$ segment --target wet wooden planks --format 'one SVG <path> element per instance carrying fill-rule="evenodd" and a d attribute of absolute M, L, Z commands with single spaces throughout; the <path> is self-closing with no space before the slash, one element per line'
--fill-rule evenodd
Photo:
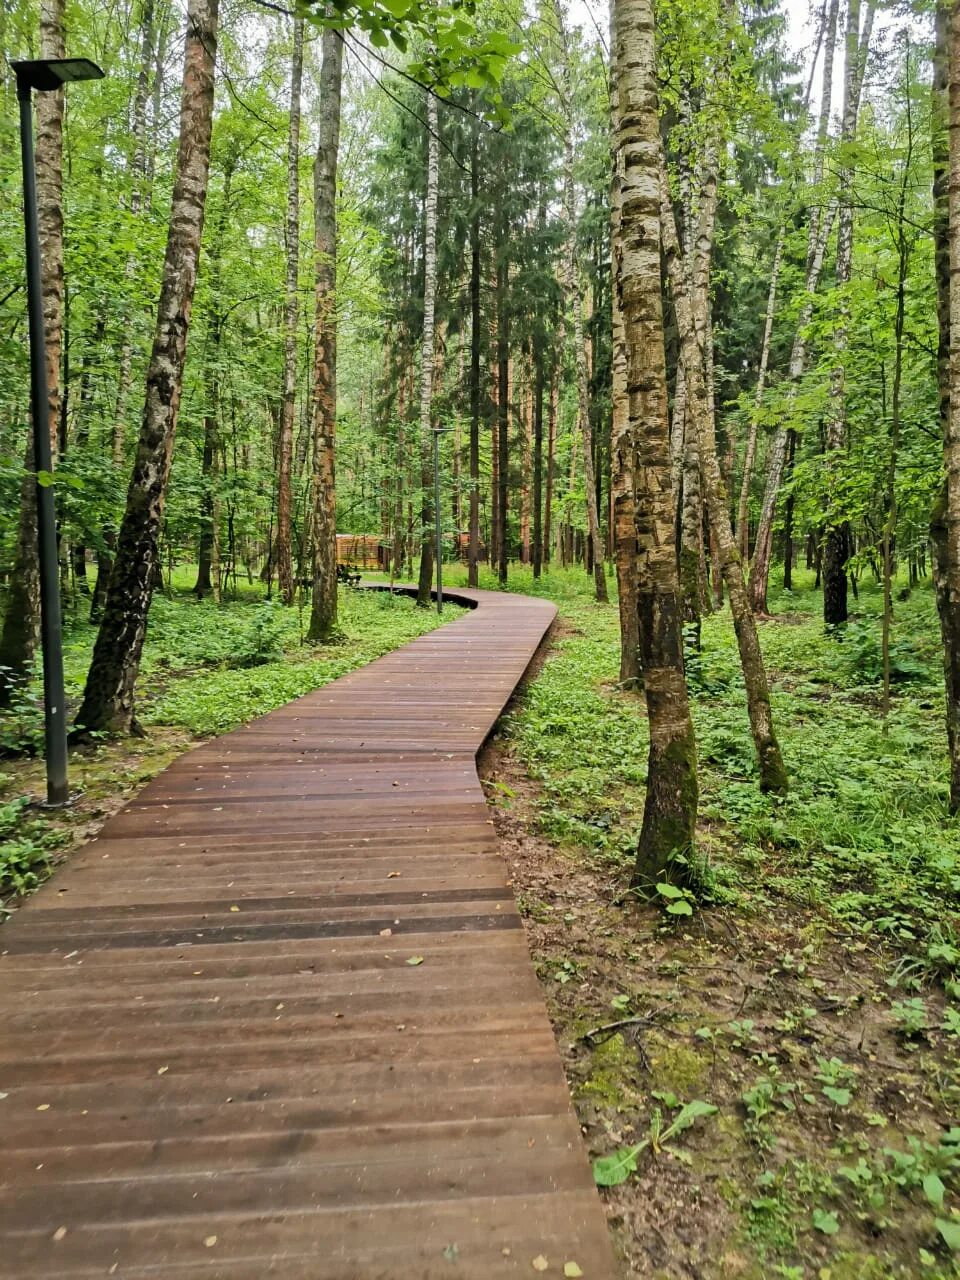
<path fill-rule="evenodd" d="M 475 757 L 553 621 L 553 605 L 524 597 L 461 591 L 475 611 L 356 672 L 189 754 L 159 776 L 0 931 L 0 1277 L 10 1280 L 76 1280 L 113 1275 L 141 1280 L 423 1280 L 531 1275 L 540 1254 L 557 1277 L 571 1260 L 592 1280 L 615 1275 L 602 1209 L 591 1180 L 548 1020 L 476 773 Z"/>

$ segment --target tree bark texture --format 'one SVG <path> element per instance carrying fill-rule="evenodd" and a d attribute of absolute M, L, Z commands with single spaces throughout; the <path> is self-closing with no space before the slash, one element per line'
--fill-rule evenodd
<path fill-rule="evenodd" d="M 697 436 L 709 520 L 716 542 L 719 565 L 729 596 L 744 678 L 751 730 L 757 755 L 761 790 L 781 793 L 787 790 L 787 776 L 774 729 L 768 685 L 755 619 L 748 601 L 740 554 L 733 534 L 726 492 L 717 453 L 714 423 L 704 365 L 704 350 L 681 254 L 665 166 L 660 158 L 661 218 L 663 245 L 677 320 L 686 381 L 688 422 Z M 701 204 L 701 227 L 711 243 L 716 203 L 716 184 L 706 189 Z"/>
<path fill-rule="evenodd" d="M 320 80 L 321 113 L 314 171 L 316 325 L 315 329 L 313 433 L 314 445 L 313 474 L 313 573 L 311 615 L 307 638 L 324 644 L 338 637 L 335 461 L 337 326 L 336 306 L 337 230 L 336 190 L 340 133 L 343 44 L 341 33 L 325 28 L 321 39 L 322 57 Z"/>
<path fill-rule="evenodd" d="M 616 151 L 620 184 L 620 229 L 613 256 L 613 285 L 623 320 L 621 365 L 626 370 L 627 427 L 636 441 L 636 527 L 638 554 L 638 617 L 650 738 L 646 799 L 633 883 L 649 892 L 663 876 L 682 880 L 687 863 L 675 859 L 688 856 L 694 841 L 698 795 L 696 749 L 685 681 L 671 486 L 666 367 L 661 289 L 660 238 L 659 128 L 656 79 L 654 14 L 651 0 L 614 0 L 616 41 L 617 115 Z"/>
<path fill-rule="evenodd" d="M 157 571 L 159 537 L 181 395 L 186 349 L 200 250 L 208 178 L 213 109 L 218 0 L 188 0 L 178 154 L 156 328 L 147 374 L 144 414 L 108 593 L 77 722 L 82 729 L 126 732 L 135 729 L 134 692 Z"/>
<path fill-rule="evenodd" d="M 420 445 L 424 462 L 422 496 L 423 531 L 417 603 L 425 608 L 430 603 L 434 564 L 434 557 L 442 555 L 442 547 L 436 545 L 435 522 L 441 515 L 434 511 L 432 496 L 433 425 L 432 405 L 435 364 L 435 313 L 437 270 L 437 217 L 439 161 L 437 100 L 434 94 L 427 92 L 427 167 L 424 212 L 424 284 L 420 384 L 419 425 Z"/>
<path fill-rule="evenodd" d="M 294 18 L 287 159 L 287 206 L 285 228 L 286 267 L 284 321 L 284 355 L 280 427 L 278 447 L 277 534 L 276 548 L 278 584 L 281 598 L 287 606 L 293 603 L 295 591 L 292 564 L 292 473 L 293 439 L 296 403 L 299 249 L 299 162 L 300 106 L 303 60 L 303 18 Z"/>

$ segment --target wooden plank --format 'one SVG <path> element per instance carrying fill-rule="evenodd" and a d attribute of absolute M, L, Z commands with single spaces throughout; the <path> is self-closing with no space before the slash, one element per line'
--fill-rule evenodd
<path fill-rule="evenodd" d="M 604 1222 L 506 872 L 476 775 L 475 757 L 555 617 L 551 604 L 518 596 L 462 592 L 471 614 L 180 759 L 152 782 L 0 931 L 0 1120 L 0 1278 L 75 1280 L 111 1275 L 166 1280 L 419 1280 L 527 1275 L 541 1253 L 557 1275 L 571 1259 L 593 1280 L 611 1280 L 615 1271 Z"/>

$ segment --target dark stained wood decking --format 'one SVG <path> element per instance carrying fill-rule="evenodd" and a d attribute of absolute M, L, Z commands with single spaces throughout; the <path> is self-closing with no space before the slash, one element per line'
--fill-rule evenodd
<path fill-rule="evenodd" d="M 154 781 L 0 930 L 0 1275 L 6 1280 L 147 1280 L 423 1280 L 535 1275 L 534 1258 L 548 1259 L 547 1280 L 575 1261 L 589 1280 L 611 1280 L 615 1273 L 603 1212 L 594 1189 L 551 1029 L 477 776 L 474 759 L 554 619 L 550 603 L 506 594 L 456 592 L 480 608 L 365 667 L 179 759 Z"/>

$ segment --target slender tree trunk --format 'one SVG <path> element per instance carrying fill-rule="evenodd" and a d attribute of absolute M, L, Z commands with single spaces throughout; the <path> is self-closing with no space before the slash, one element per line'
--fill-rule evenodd
<path fill-rule="evenodd" d="M 343 45 L 341 33 L 328 28 L 323 30 L 320 84 L 321 115 L 314 172 L 316 320 L 314 374 L 313 576 L 311 617 L 307 635 L 311 641 L 324 643 L 338 638 L 335 457 L 337 328 L 336 299 L 337 231 L 336 189 L 340 130 Z"/>
<path fill-rule="evenodd" d="M 745 564 L 750 555 L 749 536 L 749 497 L 755 461 L 759 424 L 767 377 L 779 277 L 783 259 L 785 239 L 785 229 L 781 227 L 776 244 L 771 272 L 753 413 L 750 419 L 744 458 L 742 479 L 738 507 L 736 533 L 742 559 Z"/>
<path fill-rule="evenodd" d="M 498 576 L 500 585 L 505 586 L 508 579 L 508 554 L 509 550 L 507 520 L 508 511 L 510 382 L 509 375 L 509 318 L 507 308 L 507 291 L 509 268 L 506 258 L 502 257 L 497 269 L 497 343 L 498 389 L 496 448 Z"/>
<path fill-rule="evenodd" d="M 543 560 L 543 419 L 544 397 L 544 362 L 542 337 L 538 334 L 534 337 L 533 346 L 534 376 L 533 407 L 533 482 L 532 541 L 533 575 L 536 580 L 541 577 Z"/>
<path fill-rule="evenodd" d="M 661 293 L 659 144 L 654 15 L 651 0 L 614 0 L 616 41 L 612 57 L 617 85 L 617 153 L 620 178 L 620 227 L 613 254 L 614 287 L 623 319 L 621 365 L 626 371 L 628 430 L 637 442 L 636 515 L 638 553 L 638 615 L 650 739 L 646 800 L 633 883 L 649 892 L 663 877 L 683 879 L 694 840 L 698 794 L 696 748 L 685 683 L 678 583 L 673 533 L 666 367 Z"/>
<path fill-rule="evenodd" d="M 286 264 L 284 326 L 284 363 L 278 457 L 277 523 L 276 553 L 278 584 L 281 598 L 288 607 L 294 600 L 294 585 L 292 564 L 292 468 L 293 438 L 296 400 L 299 252 L 299 158 L 300 104 L 303 58 L 303 18 L 294 18 L 293 30 L 287 168 L 287 212 L 285 228 Z"/>
<path fill-rule="evenodd" d="M 141 11 L 141 44 L 140 63 L 132 113 L 133 152 L 131 162 L 132 181 L 130 203 L 130 212 L 133 220 L 138 220 L 141 210 L 147 176 L 146 128 L 146 113 L 153 53 L 154 21 L 154 0 L 143 0 Z M 112 442 L 113 465 L 118 468 L 123 465 L 125 451 L 127 406 L 131 376 L 133 345 L 130 330 L 130 306 L 125 303 L 121 309 L 121 346 L 119 360 L 118 388 Z M 137 255 L 132 249 L 127 255 L 124 271 L 124 282 L 127 287 L 131 286 L 136 273 Z"/>
<path fill-rule="evenodd" d="M 661 156 L 661 220 L 663 248 L 671 284 L 685 370 L 688 415 L 698 438 L 708 514 L 716 540 L 720 567 L 729 595 L 744 677 L 751 729 L 758 760 L 761 790 L 781 793 L 787 790 L 787 777 L 774 730 L 768 685 L 754 616 L 749 606 L 740 555 L 733 535 L 726 492 L 720 469 L 704 365 L 704 355 L 679 245 L 665 167 Z M 701 205 L 701 223 L 712 230 L 711 201 L 715 211 L 716 188 L 705 192 Z"/>
<path fill-rule="evenodd" d="M 437 546 L 433 523 L 439 516 L 431 499 L 432 487 L 433 429 L 432 404 L 435 363 L 435 312 L 437 269 L 436 255 L 439 158 L 437 100 L 434 94 L 427 92 L 427 167 L 424 212 L 424 283 L 420 389 L 419 429 L 421 453 L 424 461 L 422 481 L 422 509 L 423 533 L 417 601 L 422 608 L 430 605 L 434 563 L 434 557 L 442 554 L 442 548 Z"/>
<path fill-rule="evenodd" d="M 776 505 L 783 478 L 787 452 L 787 425 L 777 428 L 768 451 L 767 472 L 748 586 L 751 605 L 756 614 L 766 614 L 768 582 L 772 556 L 772 539 Z M 809 298 L 802 310 L 794 336 L 789 365 L 790 389 L 788 402 L 791 407 L 806 361 L 806 329 L 813 312 L 812 296 L 818 287 L 836 205 L 831 204 L 826 212 L 819 197 L 812 207 L 808 229 L 805 290 Z M 828 0 L 823 42 L 824 56 L 817 138 L 815 148 L 813 183 L 818 190 L 823 180 L 826 149 L 831 114 L 839 0 Z"/>
<path fill-rule="evenodd" d="M 61 412 L 60 377 L 64 292 L 62 190 L 62 134 L 64 90 L 36 94 L 36 133 L 35 158 L 41 257 L 41 275 L 48 390 L 47 422 L 53 458 L 57 458 Z M 39 636 L 40 624 L 35 469 L 32 439 L 28 439 L 25 455 L 26 471 L 21 484 L 17 546 L 0 639 L 0 707 L 8 705 L 14 689 L 28 679 Z M 64 0 L 40 0 L 40 57 L 64 58 Z"/>
<path fill-rule="evenodd" d="M 85 730 L 129 731 L 135 729 L 134 692 L 157 569 L 159 536 L 179 406 L 207 190 L 212 120 L 218 0 L 189 0 L 187 16 L 179 146 L 156 331 L 147 376 L 144 416 L 108 594 L 77 722 Z"/>
<path fill-rule="evenodd" d="M 784 590 L 792 590 L 793 547 L 794 527 L 794 495 L 792 491 L 788 495 L 784 509 L 784 553 L 783 584 Z M 795 457 L 797 438 L 797 433 L 791 429 L 788 434 L 788 442 L 786 466 L 786 476 L 788 480 L 792 474 Z"/>
<path fill-rule="evenodd" d="M 470 245 L 471 263 L 470 286 L 471 323 L 470 340 L 470 427 L 469 466 L 470 472 L 469 519 L 468 585 L 475 588 L 478 584 L 480 549 L 479 492 L 480 476 L 481 351 L 481 262 L 480 237 L 479 121 L 475 120 L 472 135 L 470 172 L 472 213 L 470 227 Z"/>
<path fill-rule="evenodd" d="M 220 593 L 219 568 L 220 506 L 218 495 L 222 374 L 221 370 L 223 338 L 226 318 L 223 312 L 221 262 L 231 209 L 233 175 L 238 159 L 237 152 L 232 152 L 226 157 L 222 202 L 215 225 L 209 255 L 210 295 L 212 299 L 209 340 L 207 345 L 204 374 L 206 406 L 204 417 L 204 437 L 201 464 L 201 490 L 198 548 L 198 572 L 194 591 L 199 600 L 209 593 L 219 602 Z"/>
<path fill-rule="evenodd" d="M 548 438 L 544 508 L 543 553 L 543 563 L 549 565 L 552 553 L 552 532 L 553 488 L 555 461 L 558 390 L 556 375 L 551 375 L 551 381 L 548 408 Z"/>
<path fill-rule="evenodd" d="M 836 281 L 840 296 L 840 316 L 832 338 L 837 361 L 832 372 L 830 393 L 831 411 L 826 434 L 826 470 L 828 491 L 832 498 L 837 489 L 839 456 L 846 444 L 846 408 L 844 359 L 848 343 L 848 324 L 849 304 L 845 295 L 852 278 L 854 213 L 852 200 L 853 162 L 842 158 L 839 173 L 838 226 Z M 867 58 L 875 8 L 873 2 L 868 3 L 863 35 L 860 30 L 860 0 L 848 0 L 845 46 L 844 101 L 840 142 L 848 151 L 855 141 L 860 93 Z M 823 561 L 823 617 L 826 625 L 845 624 L 848 618 L 846 565 L 848 538 L 846 522 L 828 509 Z"/>
<path fill-rule="evenodd" d="M 640 642 L 637 605 L 637 545 L 635 499 L 636 442 L 631 434 L 627 379 L 628 362 L 619 290 L 611 288 L 612 345 L 611 364 L 611 427 L 610 458 L 611 520 L 617 580 L 620 629 L 620 683 L 626 687 L 636 687 L 640 678 Z M 616 72 L 611 68 L 611 128 L 612 174 L 610 199 L 612 256 L 621 252 L 622 168 L 618 149 L 621 129 Z M 610 50 L 617 49 L 615 2 L 610 0 Z M 615 262 L 611 273 L 616 277 L 617 267 Z"/>
<path fill-rule="evenodd" d="M 933 569 L 944 649 L 947 736 L 950 759 L 949 813 L 960 813 L 960 26 L 955 7 L 942 0 L 937 10 L 934 67 L 934 201 L 939 333 L 938 370 L 944 462 L 944 484 L 932 516 Z"/>

